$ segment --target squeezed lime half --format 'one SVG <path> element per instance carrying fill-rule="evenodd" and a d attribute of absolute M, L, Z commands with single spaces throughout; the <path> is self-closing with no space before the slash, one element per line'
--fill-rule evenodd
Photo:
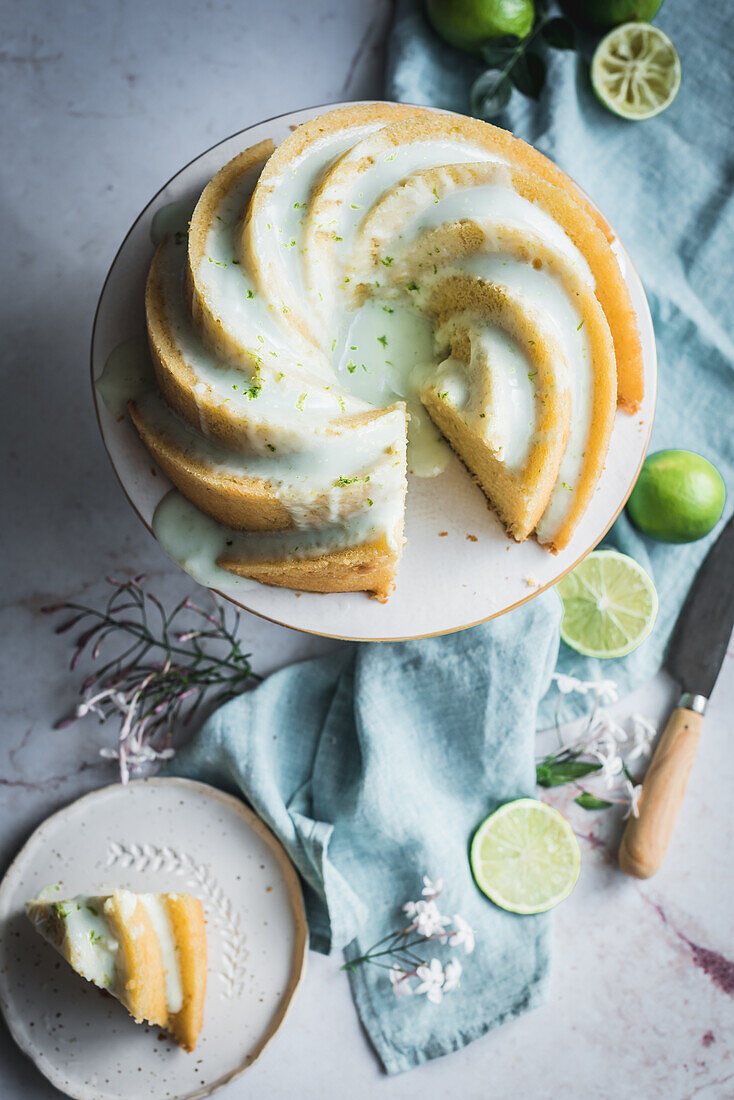
<path fill-rule="evenodd" d="M 626 119 L 639 120 L 652 118 L 666 109 L 676 96 L 681 82 L 681 67 L 679 57 L 670 39 L 656 27 L 648 23 L 630 22 L 616 28 L 604 37 L 597 47 L 591 64 L 591 81 L 596 94 L 609 110 Z"/>

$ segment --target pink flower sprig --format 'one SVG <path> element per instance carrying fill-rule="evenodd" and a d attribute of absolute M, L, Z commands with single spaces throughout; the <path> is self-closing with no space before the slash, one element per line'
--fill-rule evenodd
<path fill-rule="evenodd" d="M 427 876 L 423 876 L 422 898 L 404 903 L 402 910 L 410 921 L 408 925 L 393 932 L 372 946 L 366 953 L 347 962 L 342 968 L 354 971 L 360 965 L 368 963 L 387 969 L 393 991 L 398 996 L 424 994 L 431 1003 L 440 1004 L 445 994 L 454 990 L 458 987 L 463 968 L 458 959 L 452 958 L 444 966 L 437 956 L 427 960 L 417 953 L 420 948 L 430 943 L 456 948 L 462 945 L 466 954 L 471 954 L 475 945 L 475 933 L 467 921 L 457 913 L 450 917 L 443 915 L 438 908 L 437 899 L 443 891 L 443 879 L 432 880 Z"/>
<path fill-rule="evenodd" d="M 84 654 L 95 662 L 117 642 L 117 650 L 82 682 L 82 701 L 54 727 L 60 730 L 88 714 L 95 714 L 101 722 L 116 718 L 119 724 L 117 745 L 100 749 L 102 757 L 117 760 L 123 784 L 138 771 L 169 758 L 175 753 L 171 743 L 177 725 L 189 723 L 211 690 L 211 699 L 221 704 L 259 679 L 252 671 L 248 654 L 242 654 L 237 636 L 239 612 L 233 609 L 231 618 L 214 598 L 211 612 L 185 597 L 169 613 L 154 594 L 144 589 L 144 574 L 123 582 L 108 576 L 107 580 L 113 590 L 102 610 L 67 602 L 41 608 L 45 614 L 71 610 L 72 615 L 55 629 L 59 635 L 83 623 L 83 631 L 77 636 L 70 666 L 73 672 Z"/>

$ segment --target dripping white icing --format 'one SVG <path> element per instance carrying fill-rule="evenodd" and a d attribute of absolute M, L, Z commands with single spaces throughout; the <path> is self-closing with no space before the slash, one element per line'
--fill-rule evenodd
<path fill-rule="evenodd" d="M 264 532 L 237 532 L 218 523 L 198 510 L 191 502 L 174 490 L 165 496 L 156 509 L 153 519 L 153 531 L 165 552 L 182 566 L 198 583 L 215 588 L 236 599 L 244 590 L 255 586 L 255 582 L 235 576 L 217 565 L 217 561 L 224 556 L 251 563 L 313 557 L 335 550 L 384 538 L 393 549 L 397 548 L 401 519 L 401 509 L 394 500 L 353 514 L 344 523 L 270 533 Z"/>
<path fill-rule="evenodd" d="M 122 419 L 126 414 L 128 400 L 136 398 L 151 388 L 154 383 L 151 362 L 145 337 L 141 335 L 130 339 L 117 346 L 110 354 L 100 375 L 96 380 L 95 384 L 110 414 L 116 419 Z"/>

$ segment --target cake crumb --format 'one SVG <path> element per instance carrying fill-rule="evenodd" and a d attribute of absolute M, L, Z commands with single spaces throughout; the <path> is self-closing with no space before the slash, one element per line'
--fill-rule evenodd
<path fill-rule="evenodd" d="M 467 534 L 466 537 L 467 540 L 473 542 L 477 542 L 479 538 L 475 535 L 471 534 Z"/>
<path fill-rule="evenodd" d="M 440 532 L 439 533 L 439 537 L 445 537 L 449 534 L 448 533 L 447 531 L 442 531 Z"/>
<path fill-rule="evenodd" d="M 539 584 L 538 580 L 532 575 L 528 575 L 523 578 L 525 585 L 530 588 L 537 587 Z"/>

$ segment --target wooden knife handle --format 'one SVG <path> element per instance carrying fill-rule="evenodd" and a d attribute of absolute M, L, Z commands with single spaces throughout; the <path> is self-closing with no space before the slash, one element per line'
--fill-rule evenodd
<path fill-rule="evenodd" d="M 650 877 L 659 869 L 671 839 L 695 756 L 703 724 L 703 715 L 692 710 L 679 707 L 672 714 L 656 749 L 644 780 L 639 802 L 639 816 L 629 818 L 619 850 L 619 863 L 623 873 L 643 879 Z"/>

